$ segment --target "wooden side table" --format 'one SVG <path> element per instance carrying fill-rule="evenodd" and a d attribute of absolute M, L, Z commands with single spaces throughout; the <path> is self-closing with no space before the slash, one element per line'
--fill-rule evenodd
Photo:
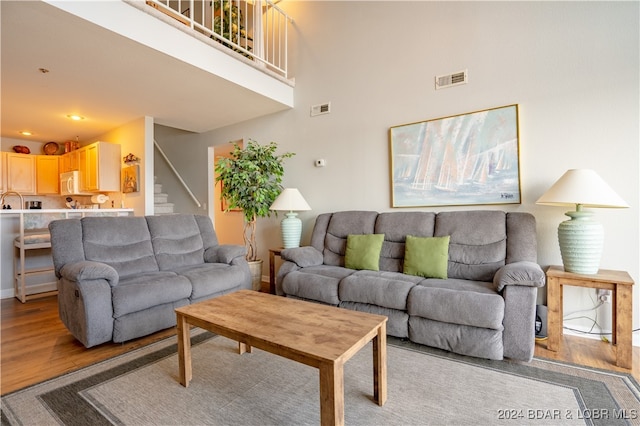
<path fill-rule="evenodd" d="M 567 285 L 590 288 L 610 290 L 612 294 L 612 343 L 617 346 L 616 362 L 617 366 L 630 369 L 632 365 L 632 288 L 634 282 L 626 271 L 599 270 L 597 274 L 589 275 L 565 272 L 562 266 L 550 266 L 546 273 L 547 277 L 548 333 L 547 350 L 558 351 L 563 333 L 563 285 Z"/>
<path fill-rule="evenodd" d="M 276 294 L 275 285 L 275 255 L 280 256 L 283 248 L 273 248 L 269 250 L 269 264 L 270 268 L 269 281 L 269 294 Z"/>

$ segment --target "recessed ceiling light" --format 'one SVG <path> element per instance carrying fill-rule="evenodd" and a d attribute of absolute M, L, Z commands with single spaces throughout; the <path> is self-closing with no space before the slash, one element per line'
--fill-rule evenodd
<path fill-rule="evenodd" d="M 79 115 L 74 114 L 71 114 L 67 115 L 67 117 L 75 121 L 79 121 L 84 120 L 84 117 L 83 117 Z"/>
<path fill-rule="evenodd" d="M 32 132 L 28 131 L 24 130 L 26 131 L 21 131 L 18 133 L 24 136 L 32 136 L 33 134 Z"/>

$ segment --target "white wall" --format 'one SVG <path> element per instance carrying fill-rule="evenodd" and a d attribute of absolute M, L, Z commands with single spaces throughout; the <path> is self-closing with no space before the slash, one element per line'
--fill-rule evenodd
<path fill-rule="evenodd" d="M 153 200 L 153 154 L 144 155 L 146 151 L 152 153 L 154 151 L 147 151 L 148 138 L 153 138 L 153 120 L 149 117 L 141 117 L 141 118 L 125 124 L 98 137 L 93 141 L 105 141 L 113 143 L 117 143 L 121 145 L 121 156 L 124 157 L 131 153 L 140 158 L 140 179 L 139 183 L 140 191 L 123 195 L 122 193 L 109 193 L 110 198 L 116 202 L 114 204 L 116 208 L 121 207 L 121 201 L 124 201 L 124 208 L 134 208 L 134 215 L 139 216 L 147 214 L 153 214 L 153 210 L 148 209 L 146 203 L 150 191 Z M 121 166 L 126 166 L 122 161 Z M 151 172 L 151 178 L 148 177 Z"/>
<path fill-rule="evenodd" d="M 206 171 L 207 159 L 206 150 L 192 141 L 199 136 L 191 132 L 155 124 L 154 129 L 155 140 L 158 144 L 200 204 L 200 207 L 189 194 L 158 150 L 154 150 L 154 171 L 157 183 L 162 185 L 162 192 L 169 195 L 168 203 L 174 203 L 174 212 L 179 213 L 185 213 L 207 215 L 207 196 L 208 182 L 205 174 L 201 174 L 202 166 Z M 193 174 L 194 168 L 198 173 Z"/>
<path fill-rule="evenodd" d="M 536 206 L 535 201 L 569 168 L 593 168 L 633 207 L 625 210 L 596 210 L 596 216 L 607 232 L 601 268 L 627 270 L 637 283 L 639 279 L 639 84 L 639 4 L 635 2 L 287 2 L 279 4 L 296 20 L 290 33 L 291 63 L 296 80 L 295 109 L 199 135 L 200 152 L 207 146 L 249 136 L 261 142 L 278 141 L 281 152 L 292 151 L 298 155 L 286 161 L 285 186 L 297 186 L 314 210 L 300 214 L 304 224 L 303 243 L 307 243 L 315 216 L 322 212 L 352 209 L 390 211 L 389 145 L 388 130 L 392 126 L 516 103 L 520 105 L 520 154 L 522 205 L 489 206 L 485 208 L 532 212 L 538 220 L 538 258 L 540 265 L 562 264 L 555 231 L 569 208 Z M 259 253 L 266 260 L 268 247 L 279 247 L 279 220 L 266 219 L 259 222 Z M 565 312 L 592 307 L 593 290 L 567 288 L 565 296 Z M 434 91 L 434 76 L 466 69 L 470 72 L 468 85 Z M 312 118 L 309 114 L 310 105 L 331 101 L 332 113 Z M 598 315 L 604 328 L 610 328 L 609 306 Z M 634 287 L 634 306 L 639 306 L 640 285 Z M 314 159 L 326 158 L 325 168 L 314 168 Z M 424 208 L 415 210 L 461 210 L 465 207 Z M 634 313 L 634 328 L 640 327 L 637 307 Z M 206 177 L 205 167 L 196 172 Z M 586 328 L 589 323 L 570 323 Z"/>

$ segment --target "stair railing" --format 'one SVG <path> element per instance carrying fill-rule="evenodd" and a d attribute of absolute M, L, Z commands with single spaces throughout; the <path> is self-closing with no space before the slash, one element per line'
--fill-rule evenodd
<path fill-rule="evenodd" d="M 157 150 L 167 163 L 169 167 L 173 172 L 176 177 L 190 196 L 194 202 L 198 207 L 201 207 L 201 204 L 197 198 L 193 193 L 180 174 L 166 155 L 155 139 L 154 140 L 154 145 Z"/>
<path fill-rule="evenodd" d="M 283 77 L 288 79 L 288 25 L 294 20 L 275 4 L 281 0 L 213 0 L 209 1 L 195 0 L 145 0 L 147 5 L 184 24 L 194 30 L 217 41 Z"/>

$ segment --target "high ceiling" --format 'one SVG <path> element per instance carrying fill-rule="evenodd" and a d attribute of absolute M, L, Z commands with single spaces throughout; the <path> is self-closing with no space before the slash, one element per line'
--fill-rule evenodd
<path fill-rule="evenodd" d="M 63 142 L 78 138 L 82 143 L 143 116 L 154 117 L 156 123 L 199 133 L 285 109 L 282 104 L 206 71 L 136 42 L 41 1 L 11 1 L 1 0 L 1 136 L 5 138 Z M 78 114 L 86 118 L 76 122 L 66 117 L 70 114 Z M 24 137 L 18 133 L 23 130 L 31 130 L 34 136 Z"/>

